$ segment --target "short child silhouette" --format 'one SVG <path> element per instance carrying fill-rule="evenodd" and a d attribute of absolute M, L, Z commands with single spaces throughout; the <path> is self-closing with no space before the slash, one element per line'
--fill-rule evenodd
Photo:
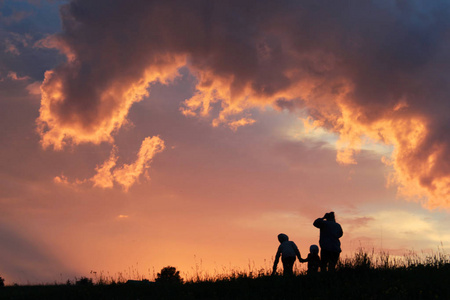
<path fill-rule="evenodd" d="M 310 248 L 310 252 L 308 255 L 306 259 L 301 260 L 301 262 L 308 262 L 308 268 L 307 273 L 310 274 L 317 273 L 320 265 L 320 258 L 318 254 L 319 252 L 319 247 L 316 245 L 311 245 Z"/>
<path fill-rule="evenodd" d="M 283 266 L 283 275 L 293 275 L 293 266 L 297 256 L 300 262 L 302 259 L 298 248 L 294 242 L 289 240 L 288 236 L 282 233 L 278 235 L 278 239 L 280 243 L 275 258 L 272 275 L 276 273 L 277 266 L 281 255 Z"/>

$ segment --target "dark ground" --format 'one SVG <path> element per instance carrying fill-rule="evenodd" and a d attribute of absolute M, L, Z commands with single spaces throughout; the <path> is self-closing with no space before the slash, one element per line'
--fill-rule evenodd
<path fill-rule="evenodd" d="M 183 283 L 153 283 L 132 284 L 56 285 L 24 286 L 7 286 L 0 289 L 0 300 L 41 299 L 51 300 L 56 299 L 106 299 L 110 300 L 117 299 L 233 299 L 409 299 L 450 299 L 450 264 L 439 267 L 419 266 L 412 268 L 384 269 L 342 269 L 333 274 L 315 274 L 316 276 L 301 275 L 288 278 L 280 276 L 260 276 L 256 278 L 250 278 L 244 275 L 225 279 Z"/>

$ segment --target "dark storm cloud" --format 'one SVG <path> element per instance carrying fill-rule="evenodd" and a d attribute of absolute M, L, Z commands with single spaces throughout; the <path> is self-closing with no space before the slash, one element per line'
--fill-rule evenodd
<path fill-rule="evenodd" d="M 448 206 L 450 177 L 449 119 L 446 115 L 449 110 L 450 84 L 448 74 L 450 59 L 450 15 L 449 4 L 444 1 L 307 1 L 186 1 L 176 0 L 154 1 L 97 1 L 75 0 L 61 7 L 62 32 L 42 42 L 44 46 L 57 48 L 67 56 L 67 61 L 47 73 L 42 88 L 41 116 L 38 120 L 43 145 L 61 149 L 67 143 L 113 141 L 112 134 L 123 125 L 132 104 L 143 99 L 150 84 L 156 81 L 166 82 L 176 77 L 178 68 L 187 66 L 198 80 L 195 95 L 183 103 L 182 112 L 186 115 L 208 115 L 214 102 L 221 102 L 222 110 L 212 123 L 216 126 L 222 124 L 235 128 L 255 122 L 245 113 L 247 108 L 269 104 L 292 109 L 297 105 L 305 106 L 318 124 L 340 134 L 337 160 L 343 163 L 356 163 L 352 155 L 360 149 L 363 135 L 394 146 L 395 150 L 389 161 L 397 171 L 390 179 L 400 186 L 404 193 L 428 197 L 430 206 Z"/>

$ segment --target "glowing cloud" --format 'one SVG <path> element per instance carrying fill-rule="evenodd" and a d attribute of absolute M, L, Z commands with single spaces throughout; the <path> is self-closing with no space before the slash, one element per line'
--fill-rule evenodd
<path fill-rule="evenodd" d="M 125 123 L 130 107 L 145 97 L 152 82 L 168 82 L 177 76 L 179 68 L 186 66 L 197 79 L 195 95 L 182 103 L 181 112 L 187 116 L 209 116 L 214 111 L 212 126 L 224 125 L 234 129 L 255 122 L 247 112 L 251 108 L 290 103 L 308 111 L 313 123 L 338 134 L 337 161 L 344 164 L 355 164 L 365 136 L 396 147 L 391 157 L 385 159 L 395 170 L 390 182 L 399 185 L 401 193 L 425 198 L 428 207 L 450 207 L 450 157 L 449 112 L 450 80 L 448 76 L 450 9 L 447 4 L 422 1 L 412 3 L 382 1 L 372 2 L 350 1 L 345 7 L 336 1 L 238 1 L 187 1 L 177 0 L 128 2 L 124 0 L 74 0 L 60 8 L 64 31 L 41 42 L 40 46 L 57 48 L 68 57 L 66 62 L 46 73 L 42 87 L 40 115 L 37 121 L 43 147 L 63 148 L 65 144 L 112 142 L 114 133 Z M 148 156 L 142 154 L 136 163 L 114 170 L 113 178 L 126 189 L 142 171 Z M 114 156 L 97 169 L 98 174 L 108 173 L 115 164 Z M 96 186 L 111 186 L 111 180 L 99 181 Z M 220 111 L 212 110 L 212 104 L 220 105 Z"/>
<path fill-rule="evenodd" d="M 153 137 L 147 137 L 142 143 L 135 162 L 131 164 L 125 164 L 118 168 L 113 169 L 116 165 L 118 159 L 116 146 L 114 147 L 109 158 L 100 166 L 96 167 L 97 174 L 90 179 L 94 183 L 94 187 L 108 188 L 112 188 L 115 182 L 119 183 L 123 188 L 125 192 L 139 179 L 140 175 L 147 171 L 154 156 L 156 154 L 164 150 L 165 146 L 163 141 L 157 136 Z"/>
<path fill-rule="evenodd" d="M 62 175 L 61 176 L 57 176 L 53 178 L 54 183 L 67 185 L 68 183 L 69 185 L 68 178 L 66 176 Z"/>
<path fill-rule="evenodd" d="M 125 164 L 121 167 L 114 170 L 113 174 L 115 181 L 122 185 L 123 189 L 126 190 L 136 182 L 141 174 L 148 169 L 150 163 L 155 154 L 160 152 L 164 150 L 165 147 L 163 139 L 162 141 L 158 136 L 152 138 L 148 137 L 143 141 L 136 160 L 133 164 Z"/>
<path fill-rule="evenodd" d="M 93 177 L 90 180 L 94 183 L 94 187 L 108 188 L 112 188 L 114 184 L 114 178 L 111 172 L 111 169 L 115 167 L 118 157 L 116 154 L 118 148 L 114 147 L 113 146 L 109 159 L 106 160 L 101 166 L 97 166 L 96 169 L 97 174 Z"/>
<path fill-rule="evenodd" d="M 8 74 L 8 78 L 12 79 L 11 80 L 18 81 L 27 80 L 31 78 L 28 76 L 18 76 L 16 72 L 14 72 L 10 71 Z"/>
<path fill-rule="evenodd" d="M 41 141 L 44 148 L 51 146 L 56 150 L 61 150 L 65 144 L 69 141 L 75 144 L 90 142 L 97 144 L 104 142 L 113 142 L 112 133 L 120 128 L 126 121 L 126 117 L 132 104 L 141 101 L 148 93 L 147 89 L 150 83 L 156 81 L 165 82 L 177 75 L 177 71 L 179 64 L 177 58 L 167 57 L 156 63 L 162 63 L 160 67 L 156 66 L 148 70 L 144 69 L 133 78 L 124 78 L 120 75 L 115 78 L 100 78 L 101 84 L 95 79 L 89 79 L 90 74 L 86 78 L 80 74 L 78 62 L 68 62 L 62 67 L 54 71 L 46 72 L 45 79 L 41 87 L 42 93 L 40 116 L 37 121 L 38 130 L 42 137 Z M 104 77 L 109 77 L 107 70 Z M 74 76 L 79 78 L 69 78 Z M 100 84 L 99 88 L 95 84 Z"/>

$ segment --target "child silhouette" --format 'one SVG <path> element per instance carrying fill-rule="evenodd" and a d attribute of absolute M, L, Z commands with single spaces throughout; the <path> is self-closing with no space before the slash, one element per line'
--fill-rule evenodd
<path fill-rule="evenodd" d="M 308 262 L 308 268 L 307 273 L 310 274 L 317 273 L 320 265 L 320 258 L 318 254 L 319 252 L 319 247 L 316 245 L 311 245 L 310 248 L 310 252 L 307 257 L 306 259 L 301 260 L 301 262 Z"/>
<path fill-rule="evenodd" d="M 275 258 L 272 275 L 276 273 L 277 266 L 281 255 L 283 266 L 283 276 L 289 275 L 293 275 L 293 266 L 297 256 L 300 262 L 302 259 L 298 248 L 294 242 L 289 240 L 288 236 L 282 233 L 278 235 L 278 239 L 280 243 Z"/>

